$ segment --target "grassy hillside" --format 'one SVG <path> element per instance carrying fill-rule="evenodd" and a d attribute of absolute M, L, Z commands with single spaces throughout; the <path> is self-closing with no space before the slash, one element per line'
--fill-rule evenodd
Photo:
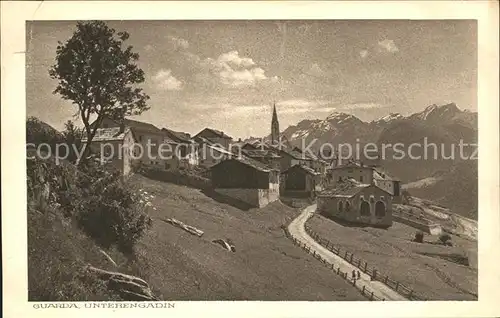
<path fill-rule="evenodd" d="M 332 273 L 311 256 L 305 253 L 284 236 L 281 226 L 289 223 L 300 212 L 278 202 L 274 203 L 262 209 L 241 210 L 225 203 L 221 202 L 221 198 L 207 196 L 199 190 L 152 180 L 136 175 L 130 180 L 155 198 L 151 201 L 156 210 L 152 211 L 153 227 L 139 243 L 136 249 L 148 266 L 149 283 L 160 298 L 175 300 L 365 300 L 359 292 L 340 278 Z M 171 225 L 163 220 L 172 217 L 204 231 L 204 235 L 200 238 Z M 237 251 L 232 253 L 213 243 L 212 239 L 232 239 Z"/>
<path fill-rule="evenodd" d="M 477 300 L 478 270 L 463 264 L 468 255 L 477 255 L 477 243 L 452 236 L 453 247 L 427 243 L 412 242 L 416 229 L 396 222 L 387 230 L 367 227 L 363 228 L 343 226 L 320 215 L 316 215 L 307 222 L 312 230 L 330 241 L 355 254 L 357 258 L 361 258 L 377 269 L 384 275 L 388 275 L 393 279 L 413 288 L 416 293 L 432 300 Z M 436 242 L 438 237 L 426 236 L 423 241 Z"/>

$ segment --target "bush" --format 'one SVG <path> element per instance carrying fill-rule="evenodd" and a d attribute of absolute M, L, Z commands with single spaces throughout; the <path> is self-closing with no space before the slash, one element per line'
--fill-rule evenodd
<path fill-rule="evenodd" d="M 116 245 L 121 252 L 129 254 L 133 252 L 133 246 L 142 236 L 151 223 L 151 219 L 146 212 L 146 206 L 141 194 L 134 189 L 130 189 L 130 185 L 125 185 L 118 171 L 107 171 L 97 164 L 89 163 L 78 176 L 75 188 L 70 189 L 64 193 L 66 206 L 72 216 L 76 219 L 79 226 L 102 247 L 107 248 Z"/>
<path fill-rule="evenodd" d="M 417 231 L 415 234 L 415 236 L 414 241 L 419 243 L 423 243 L 424 235 L 425 234 L 421 231 Z"/>
<path fill-rule="evenodd" d="M 451 245 L 451 236 L 449 234 L 445 233 L 444 233 L 439 236 L 439 239 L 443 245 Z"/>

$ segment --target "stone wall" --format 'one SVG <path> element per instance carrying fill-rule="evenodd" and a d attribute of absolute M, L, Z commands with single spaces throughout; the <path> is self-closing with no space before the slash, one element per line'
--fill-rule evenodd
<path fill-rule="evenodd" d="M 351 198 L 339 197 L 323 196 L 319 195 L 317 201 L 318 204 L 317 209 L 319 213 L 325 216 L 340 219 L 350 223 L 354 223 L 384 227 L 390 227 L 393 221 L 392 214 L 392 197 L 380 189 L 374 186 L 365 189 L 359 194 Z M 385 215 L 381 217 L 377 216 L 375 212 L 375 206 L 378 201 L 384 202 L 385 208 Z M 368 202 L 370 209 L 370 215 L 361 215 L 360 207 L 363 200 Z M 342 211 L 339 210 L 339 201 L 342 201 Z M 349 209 L 345 209 L 347 202 L 349 205 Z"/>
<path fill-rule="evenodd" d="M 279 200 L 279 189 L 275 190 L 273 185 L 273 189 L 253 189 L 231 188 L 216 188 L 215 192 L 238 200 L 248 204 L 255 207 L 261 208 L 275 201 Z"/>

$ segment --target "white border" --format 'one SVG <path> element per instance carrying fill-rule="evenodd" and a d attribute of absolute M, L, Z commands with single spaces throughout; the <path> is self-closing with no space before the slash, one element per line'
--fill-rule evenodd
<path fill-rule="evenodd" d="M 102 313 L 110 317 L 144 314 L 144 309 L 93 309 L 34 309 L 27 301 L 27 253 L 25 155 L 25 20 L 75 20 L 80 19 L 129 20 L 208 19 L 477 19 L 479 32 L 478 108 L 479 116 L 479 296 L 478 302 L 442 301 L 418 302 L 192 302 L 175 302 L 175 309 L 148 309 L 147 315 L 154 317 L 187 317 L 192 316 L 241 317 L 359 317 L 363 316 L 374 317 L 475 317 L 500 316 L 499 293 L 500 286 L 499 265 L 500 256 L 499 241 L 500 236 L 499 189 L 499 164 L 498 59 L 498 1 L 414 1 L 410 2 L 394 1 L 306 2 L 224 2 L 213 2 L 107 1 L 69 1 L 21 2 L 1 1 L 2 113 L 2 214 L 3 283 L 4 313 L 6 317 L 28 317 L 42 315 L 49 317 L 86 317 L 90 314 Z"/>

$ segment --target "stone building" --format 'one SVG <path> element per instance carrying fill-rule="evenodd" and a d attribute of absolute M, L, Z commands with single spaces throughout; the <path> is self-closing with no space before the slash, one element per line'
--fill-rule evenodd
<path fill-rule="evenodd" d="M 366 184 L 360 183 L 353 179 L 348 179 L 337 184 L 335 188 L 325 190 L 319 193 L 317 197 L 317 212 L 329 218 L 342 220 L 354 224 L 367 225 L 386 228 L 392 226 L 392 195 L 386 191 L 373 184 Z"/>
<path fill-rule="evenodd" d="M 341 183 L 348 179 L 353 179 L 361 183 L 368 184 L 374 184 L 392 194 L 395 203 L 400 203 L 401 201 L 400 180 L 390 176 L 387 173 L 383 172 L 381 168 L 374 166 L 365 165 L 360 162 L 350 161 L 346 164 L 334 167 L 330 171 L 330 185 L 333 187 L 340 183 Z"/>
<path fill-rule="evenodd" d="M 279 171 L 269 167 L 253 159 L 238 156 L 231 159 L 224 160 L 210 168 L 210 172 L 213 186 L 216 192 L 218 193 L 243 202 L 255 207 L 263 207 L 270 203 L 279 199 Z"/>
<path fill-rule="evenodd" d="M 137 153 L 133 146 L 136 142 L 136 138 L 130 128 L 126 129 L 122 127 L 112 127 L 110 128 L 98 128 L 90 146 L 91 152 L 97 154 L 106 162 L 102 162 L 102 164 L 107 164 L 120 171 L 123 175 L 127 175 L 131 173 L 139 161 Z M 83 147 L 87 141 L 85 136 L 82 140 Z"/>

